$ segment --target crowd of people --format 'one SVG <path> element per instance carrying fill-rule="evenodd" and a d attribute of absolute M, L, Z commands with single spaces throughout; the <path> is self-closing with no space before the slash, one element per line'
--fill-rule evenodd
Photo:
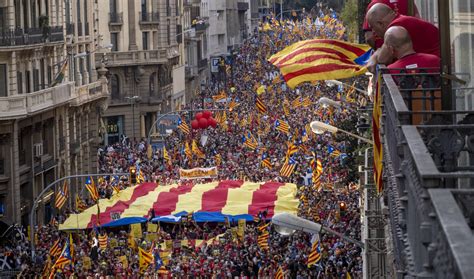
<path fill-rule="evenodd" d="M 165 145 L 172 164 L 163 158 L 163 148 L 158 148 L 151 151 L 145 140 L 126 140 L 98 149 L 99 171 L 103 173 L 124 173 L 132 166 L 137 168 L 145 181 L 155 181 L 161 185 L 180 183 L 179 168 L 209 167 L 218 166 L 218 180 L 275 181 L 294 183 L 298 186 L 297 196 L 300 200 L 298 216 L 318 222 L 354 239 L 360 239 L 359 194 L 354 159 L 358 142 L 350 137 L 325 133 L 320 135 L 312 133 L 308 126 L 311 121 L 318 120 L 354 132 L 359 117 L 353 111 L 367 102 L 366 97 L 351 89 L 323 82 L 304 84 L 293 90 L 287 87 L 277 69 L 268 62 L 269 57 L 292 43 L 305 39 L 318 37 L 344 39 L 344 26 L 335 13 L 327 10 L 320 10 L 317 19 L 301 15 L 299 20 L 279 22 L 272 18 L 242 44 L 225 74 L 225 79 L 214 77 L 209 81 L 207 88 L 182 109 L 229 109 L 229 103 L 233 101 L 233 109 L 213 116 L 219 119 L 217 127 L 203 130 L 193 130 L 188 135 L 178 128 L 166 138 Z M 262 248 L 258 243 L 259 229 L 266 221 L 263 214 L 257 221 L 247 223 L 242 237 L 235 237 L 231 231 L 237 224 L 195 223 L 192 219 L 176 224 L 162 224 L 153 238 L 145 231 L 141 237 L 133 237 L 128 227 L 76 231 L 72 233 L 72 251 L 74 263 L 54 272 L 55 278 L 136 278 L 157 276 L 156 264 L 152 264 L 145 270 L 140 270 L 138 248 L 159 250 L 163 263 L 161 276 L 176 278 L 273 278 L 280 268 L 286 278 L 362 278 L 361 248 L 330 234 L 321 234 L 320 239 L 321 260 L 311 267 L 307 265 L 312 236 L 299 231 L 288 237 L 278 234 L 272 226 L 267 227 L 269 233 L 268 248 Z M 53 222 L 38 228 L 35 238 L 36 254 L 32 259 L 26 236 L 0 246 L 0 254 L 10 253 L 13 267 L 21 270 L 21 276 L 28 277 L 50 274 L 54 261 L 49 252 L 55 240 L 69 238 L 68 234 L 58 231 L 57 225 Z M 130 186 L 127 179 L 107 177 L 98 181 L 99 194 L 102 199 L 114 194 L 114 187 L 122 189 Z M 281 175 L 280 170 L 287 157 L 288 144 L 296 145 L 299 151 L 290 155 L 297 165 L 289 177 Z M 321 186 L 312 185 L 313 167 L 311 162 L 318 158 L 322 164 Z M 185 145 L 197 141 L 199 150 L 206 156 L 186 156 Z M 337 108 L 324 106 L 318 101 L 323 96 L 345 104 Z M 243 144 L 242 137 L 251 133 L 258 141 L 257 147 L 253 149 Z M 290 128 L 288 134 L 275 129 L 275 120 L 286 121 Z M 77 212 L 79 208 L 65 208 L 53 220 L 61 222 L 70 212 Z M 99 248 L 97 236 L 108 234 L 108 248 Z M 346 81 L 356 87 L 366 87 L 364 77 Z M 180 240 L 204 240 L 201 244 L 173 245 Z M 255 104 L 257 95 L 266 106 L 266 112 L 258 111 Z M 212 97 L 223 93 L 229 102 L 213 102 Z M 271 166 L 262 165 L 262 154 L 270 158 Z M 205 145 L 198 144 L 204 133 L 207 138 Z M 348 205 L 342 213 L 339 206 L 341 201 Z M 183 119 L 189 121 L 189 115 L 182 115 Z M 89 199 L 84 202 L 90 205 L 94 202 Z"/>

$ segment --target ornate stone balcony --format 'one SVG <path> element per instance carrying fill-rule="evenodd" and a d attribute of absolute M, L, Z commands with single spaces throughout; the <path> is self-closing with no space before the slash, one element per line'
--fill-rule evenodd
<path fill-rule="evenodd" d="M 139 65 L 158 64 L 162 64 L 167 63 L 168 59 L 168 53 L 166 49 L 156 49 L 154 50 L 141 50 L 133 51 L 113 52 L 107 53 L 107 67 L 113 67 L 126 66 Z"/>
<path fill-rule="evenodd" d="M 384 159 L 384 185 L 390 219 L 389 225 L 392 238 L 394 262 L 398 278 L 408 277 L 417 278 L 472 278 L 474 271 L 472 260 L 474 256 L 474 201 L 474 170 L 473 163 L 474 145 L 474 111 L 439 111 L 440 74 L 384 74 L 382 92 L 384 104 L 383 129 Z M 462 165 L 463 161 L 471 162 Z"/>

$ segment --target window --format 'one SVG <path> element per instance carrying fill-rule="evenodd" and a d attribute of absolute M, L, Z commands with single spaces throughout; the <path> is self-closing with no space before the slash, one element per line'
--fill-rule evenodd
<path fill-rule="evenodd" d="M 18 71 L 17 74 L 17 93 L 20 94 L 24 93 L 23 90 L 23 81 L 22 72 Z"/>
<path fill-rule="evenodd" d="M 48 86 L 52 83 L 52 68 L 53 67 L 49 66 L 48 65 L 47 70 Z"/>
<path fill-rule="evenodd" d="M 182 34 L 183 36 L 182 31 L 183 33 L 182 29 L 182 25 L 178 24 L 176 24 L 176 39 L 178 44 L 181 44 L 183 40 L 182 39 Z M 176 20 L 177 22 L 179 21 L 177 20 Z"/>
<path fill-rule="evenodd" d="M 21 0 L 15 0 L 14 4 L 15 6 L 15 27 L 21 28 Z"/>
<path fill-rule="evenodd" d="M 167 16 L 171 16 L 171 11 L 170 0 L 166 0 L 166 6 L 167 12 Z"/>
<path fill-rule="evenodd" d="M 31 79 L 31 75 L 30 71 L 26 71 L 25 74 L 25 93 L 31 93 L 31 85 L 30 81 Z"/>
<path fill-rule="evenodd" d="M 179 0 L 175 0 L 175 6 L 176 12 L 176 16 L 179 16 L 180 14 L 180 8 L 181 8 L 179 4 Z"/>
<path fill-rule="evenodd" d="M 224 45 L 224 34 L 219 34 L 218 37 L 218 44 L 220 45 Z"/>
<path fill-rule="evenodd" d="M 7 65 L 5 64 L 0 64 L 0 97 L 4 97 L 8 96 L 7 75 Z"/>
<path fill-rule="evenodd" d="M 114 74 L 113 73 L 110 79 L 110 85 L 111 95 L 112 99 L 119 99 L 120 97 L 120 87 L 118 75 Z"/>
<path fill-rule="evenodd" d="M 146 17 L 147 9 L 147 1 L 145 0 L 141 0 L 141 7 L 142 15 L 144 14 Z"/>
<path fill-rule="evenodd" d="M 0 8 L 0 30 L 6 30 L 8 27 L 6 21 L 7 21 L 6 14 L 6 8 Z"/>
<path fill-rule="evenodd" d="M 111 36 L 111 44 L 113 44 L 111 51 L 118 51 L 119 48 L 118 43 L 118 33 L 112 33 L 110 34 Z"/>
<path fill-rule="evenodd" d="M 37 69 L 33 69 L 33 88 L 34 92 L 39 91 L 39 70 Z"/>
<path fill-rule="evenodd" d="M 224 15 L 224 11 L 220 10 L 218 11 L 217 12 L 217 18 L 219 21 L 223 20 Z"/>
<path fill-rule="evenodd" d="M 149 48 L 149 32 L 142 32 L 142 44 L 143 50 L 148 50 Z"/>
<path fill-rule="evenodd" d="M 45 62 L 43 58 L 40 61 L 40 74 L 41 80 L 40 89 L 42 89 L 46 88 L 45 71 Z"/>

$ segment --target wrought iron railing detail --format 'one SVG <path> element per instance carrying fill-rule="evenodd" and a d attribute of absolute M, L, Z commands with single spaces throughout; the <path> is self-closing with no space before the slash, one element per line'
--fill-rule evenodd
<path fill-rule="evenodd" d="M 466 222 L 471 217 L 474 221 L 474 213 L 467 210 L 469 202 L 474 200 L 465 198 L 466 192 L 459 193 L 467 202 L 457 202 L 451 193 L 456 188 L 468 188 L 474 196 L 474 173 L 473 160 L 465 160 L 466 164 L 460 164 L 460 158 L 465 157 L 474 158 L 474 111 L 440 111 L 440 75 L 431 71 L 415 74 L 384 74 L 382 92 L 384 103 L 383 127 L 385 191 L 389 208 L 390 228 L 395 266 L 399 279 L 408 276 L 430 278 L 467 278 L 474 273 L 474 265 L 465 263 L 464 257 L 474 259 L 474 238 L 471 225 Z M 462 241 L 453 237 L 463 228 Z M 470 250 L 460 245 L 463 241 Z M 443 196 L 438 191 L 445 191 Z"/>

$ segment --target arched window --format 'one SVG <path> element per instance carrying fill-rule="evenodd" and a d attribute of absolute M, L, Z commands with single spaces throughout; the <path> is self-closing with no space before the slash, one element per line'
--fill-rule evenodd
<path fill-rule="evenodd" d="M 149 80 L 149 95 L 152 96 L 156 96 L 157 90 L 157 81 L 156 72 L 155 72 L 151 74 Z"/>
<path fill-rule="evenodd" d="M 120 97 L 120 85 L 118 75 L 114 74 L 112 74 L 110 78 L 110 85 L 111 95 L 112 99 L 119 99 Z"/>

